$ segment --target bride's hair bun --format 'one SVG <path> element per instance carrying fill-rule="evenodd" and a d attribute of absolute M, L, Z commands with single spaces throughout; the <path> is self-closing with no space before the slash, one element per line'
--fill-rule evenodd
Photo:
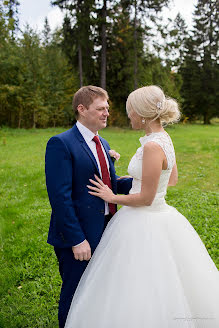
<path fill-rule="evenodd" d="M 164 93 L 160 87 L 153 85 L 147 86 L 137 89 L 130 94 L 127 100 L 126 107 L 128 114 L 132 110 L 142 117 L 149 119 L 153 121 L 159 118 L 162 124 L 167 124 L 177 122 L 180 118 L 180 113 L 178 104 L 176 100 L 169 97 L 166 97 Z"/>
<path fill-rule="evenodd" d="M 173 123 L 179 121 L 181 115 L 177 101 L 171 98 L 166 98 L 165 97 L 163 110 L 161 110 L 159 117 L 162 123 L 166 124 Z"/>

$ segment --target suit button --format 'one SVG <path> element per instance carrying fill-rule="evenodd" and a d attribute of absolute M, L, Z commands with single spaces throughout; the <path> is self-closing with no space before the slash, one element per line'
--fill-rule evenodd
<path fill-rule="evenodd" d="M 104 212 L 103 208 L 101 211 L 100 209 L 100 213 L 104 213 Z"/>
<path fill-rule="evenodd" d="M 65 240 L 64 236 L 62 232 L 60 232 L 60 235 L 63 241 L 65 241 Z"/>

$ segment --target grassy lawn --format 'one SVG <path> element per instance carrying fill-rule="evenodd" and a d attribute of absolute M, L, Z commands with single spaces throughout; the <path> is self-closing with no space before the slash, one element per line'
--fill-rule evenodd
<path fill-rule="evenodd" d="M 23 327 L 38 328 L 43 327 L 58 328 L 57 309 L 61 281 L 59 276 L 57 263 L 52 247 L 46 243 L 50 217 L 50 207 L 47 196 L 44 174 L 44 158 L 46 143 L 50 137 L 65 130 L 57 127 L 57 129 L 35 130 L 20 130 L 4 129 L 0 130 L 0 239 L 0 290 L 1 294 L 0 305 L 0 327 L 8 328 Z M 167 198 L 168 203 L 176 207 L 189 220 L 201 237 L 217 267 L 219 268 L 219 242 L 218 195 L 219 169 L 218 171 L 219 155 L 218 147 L 219 126 L 179 125 L 166 129 L 174 141 L 179 173 L 179 181 L 176 187 L 169 188 Z M 108 128 L 99 133 L 109 141 L 112 149 L 116 149 L 121 155 L 120 161 L 116 163 L 117 173 L 121 175 L 127 174 L 127 167 L 129 161 L 139 146 L 139 138 L 144 133 L 137 131 L 131 131 L 127 129 Z"/>

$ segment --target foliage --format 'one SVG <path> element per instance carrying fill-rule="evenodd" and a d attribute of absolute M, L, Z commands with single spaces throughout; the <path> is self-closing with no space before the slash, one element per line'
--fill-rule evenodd
<path fill-rule="evenodd" d="M 44 172 L 44 158 L 46 143 L 50 137 L 64 131 L 64 128 L 36 129 L 25 130 L 4 128 L 0 130 L 0 150 L 1 154 L 0 173 L 0 219 L 1 225 L 0 254 L 0 305 L 1 309 L 0 320 L 0 328 L 23 328 L 27 327 L 48 328 L 58 328 L 57 311 L 61 281 L 58 270 L 58 264 L 52 247 L 46 243 L 50 217 L 50 207 L 46 190 Z M 199 234 L 213 260 L 219 269 L 219 229 L 217 207 L 218 209 L 218 153 L 218 126 L 184 125 L 172 126 L 167 130 L 174 142 L 179 172 L 179 181 L 177 185 L 168 189 L 167 202 L 178 209 L 190 222 Z M 138 147 L 142 132 L 115 128 L 105 128 L 100 134 L 109 141 L 112 149 L 116 149 L 122 156 L 116 165 L 117 174 L 126 175 L 128 163 Z"/>
<path fill-rule="evenodd" d="M 0 68 L 1 72 L 0 81 L 0 124 L 15 127 L 35 128 L 36 127 L 56 126 L 56 124 L 71 124 L 73 117 L 71 109 L 71 103 L 72 93 L 77 89 L 77 83 L 70 69 L 66 58 L 61 50 L 61 35 L 57 32 L 50 34 L 48 23 L 45 25 L 44 38 L 42 43 L 39 35 L 27 25 L 23 33 L 21 38 L 16 41 L 12 40 L 7 33 L 6 25 L 2 25 L 2 29 L 5 28 L 5 37 L 3 41 L 3 45 L 0 49 Z"/>
<path fill-rule="evenodd" d="M 70 1 L 60 0 L 54 0 L 51 4 L 56 5 L 65 10 L 66 15 L 64 20 L 63 29 L 63 50 L 66 54 L 69 59 L 69 62 L 74 71 L 78 71 L 80 80 L 80 87 L 84 84 L 88 84 L 88 81 L 92 79 L 93 73 L 94 62 L 93 58 L 94 52 L 94 39 L 95 21 L 92 17 L 92 14 L 97 11 L 94 6 L 94 0 L 74 0 Z"/>
<path fill-rule="evenodd" d="M 160 34 L 160 39 L 162 39 L 164 44 L 159 41 L 154 41 L 154 46 L 158 54 L 158 57 L 164 57 L 163 60 L 169 67 L 173 67 L 175 69 L 179 69 L 181 66 L 184 59 L 186 50 L 185 48 L 185 44 L 188 37 L 188 29 L 185 22 L 179 12 L 174 20 L 168 19 L 167 25 L 162 23 L 162 18 L 160 18 L 160 22 L 158 22 L 158 30 Z M 163 51 L 163 56 L 161 55 Z"/>
<path fill-rule="evenodd" d="M 52 32 L 46 18 L 43 33 L 38 33 L 28 26 L 18 33 L 19 25 L 19 0 L 9 0 L 0 2 L 0 126 L 6 126 L 22 128 L 61 126 L 68 126 L 74 118 L 71 107 L 72 97 L 75 91 L 82 85 L 100 85 L 106 88 L 110 96 L 110 105 L 112 114 L 109 120 L 110 125 L 124 126 L 128 123 L 125 111 L 125 105 L 128 94 L 138 87 L 150 84 L 155 84 L 161 86 L 168 96 L 176 98 L 183 109 L 183 121 L 203 120 L 205 124 L 209 124 L 212 119 L 219 115 L 218 99 L 219 69 L 217 60 L 218 56 L 218 0 L 199 0 L 194 13 L 194 22 L 193 31 L 189 30 L 179 13 L 176 18 L 165 23 L 162 18 L 162 9 L 169 4 L 170 0 L 115 0 L 111 1 L 101 0 L 54 0 L 50 2 L 64 11 L 65 16 L 62 28 Z"/>
<path fill-rule="evenodd" d="M 182 95 L 184 99 L 183 105 L 184 113 L 194 119 L 198 117 L 203 117 L 205 124 L 209 124 L 211 118 L 216 116 L 219 111 L 219 93 L 218 89 L 219 81 L 218 50 L 219 33 L 218 26 L 218 20 L 219 4 L 217 0 L 209 1 L 203 0 L 199 0 L 194 13 L 194 28 L 191 35 L 186 42 L 187 54 L 181 68 L 181 72 L 183 81 L 182 90 Z"/>

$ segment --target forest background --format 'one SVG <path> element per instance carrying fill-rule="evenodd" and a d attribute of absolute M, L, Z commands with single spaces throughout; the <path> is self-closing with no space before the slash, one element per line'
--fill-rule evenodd
<path fill-rule="evenodd" d="M 204 124 L 209 124 L 213 118 L 218 117 L 219 107 L 219 78 L 218 57 L 219 23 L 218 19 L 219 5 L 218 0 L 198 0 L 193 15 L 193 26 L 189 29 L 179 13 L 175 19 L 164 20 L 162 16 L 162 9 L 170 4 L 170 0 L 124 0 L 120 1 L 94 0 L 61 0 L 51 1 L 52 5 L 60 7 L 65 15 L 62 27 L 58 28 L 52 32 L 46 17 L 43 32 L 38 32 L 27 25 L 22 30 L 19 26 L 19 0 L 0 0 L 0 126 L 7 126 L 17 128 L 41 128 L 72 125 L 74 118 L 71 104 L 73 94 L 80 86 L 90 84 L 101 86 L 109 92 L 111 113 L 108 125 L 126 126 L 128 122 L 125 110 L 125 104 L 128 94 L 135 89 L 144 85 L 153 84 L 161 86 L 168 95 L 175 98 L 179 101 L 183 114 L 182 118 L 183 122 L 201 120 Z"/>
<path fill-rule="evenodd" d="M 0 0 L 0 138 L 0 252 L 0 327 L 5 328 L 44 327 L 53 328 L 58 327 L 58 303 L 61 284 L 56 258 L 52 247 L 46 243 L 51 209 L 46 191 L 44 171 L 45 150 L 48 139 L 54 135 L 62 132 L 73 123 L 74 119 L 71 103 L 74 92 L 82 85 L 93 84 L 107 89 L 110 97 L 110 110 L 109 123 L 110 127 L 100 132 L 121 155 L 120 161 L 116 163 L 117 175 L 127 175 L 127 165 L 139 144 L 138 140 L 142 132 L 119 128 L 112 125 L 127 127 L 128 123 L 125 108 L 125 104 L 128 94 L 136 88 L 149 84 L 156 84 L 162 87 L 167 94 L 177 99 L 181 106 L 183 122 L 197 122 L 206 124 L 180 124 L 169 127 L 167 130 L 174 142 L 179 172 L 179 182 L 176 187 L 168 189 L 167 202 L 178 209 L 189 221 L 198 233 L 219 270 L 218 171 L 218 126 L 207 124 L 218 122 L 219 112 L 219 80 L 218 57 L 219 24 L 218 20 L 219 4 L 217 0 L 198 0 L 193 15 L 193 26 L 188 28 L 179 13 L 174 20 L 165 20 L 162 16 L 162 9 L 171 3 L 167 0 L 116 0 L 108 1 L 104 0 L 50 1 L 55 6 L 59 6 L 65 15 L 62 27 L 52 31 L 46 18 L 43 31 L 39 32 L 27 25 L 21 30 L 19 20 L 19 0 Z"/>

